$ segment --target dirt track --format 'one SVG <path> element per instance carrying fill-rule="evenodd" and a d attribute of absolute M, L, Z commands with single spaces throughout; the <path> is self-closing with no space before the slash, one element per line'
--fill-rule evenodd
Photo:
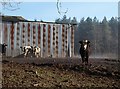
<path fill-rule="evenodd" d="M 68 88 L 72 87 L 79 88 L 81 89 L 82 87 L 87 89 L 91 88 L 92 89 L 97 87 L 106 88 L 111 88 L 116 89 L 114 88 L 119 88 L 120 80 L 120 72 L 118 66 L 120 63 L 114 60 L 104 59 L 90 59 L 90 65 L 84 67 L 81 65 L 81 61 L 77 58 L 58 58 L 60 59 L 46 58 L 39 59 L 33 58 L 26 58 L 28 59 L 20 58 L 11 58 L 9 59 L 4 59 L 2 63 L 2 77 L 3 75 L 2 86 L 5 87 L 24 87 L 28 88 L 37 87 L 58 88 Z"/>

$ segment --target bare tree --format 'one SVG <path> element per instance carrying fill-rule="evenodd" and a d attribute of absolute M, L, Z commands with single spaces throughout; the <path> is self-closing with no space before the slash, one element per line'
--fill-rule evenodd
<path fill-rule="evenodd" d="M 65 15 L 68 11 L 68 7 L 65 11 L 62 11 L 62 5 L 60 1 L 61 0 L 57 0 L 57 8 L 58 12 L 60 15 L 63 14 Z"/>
<path fill-rule="evenodd" d="M 18 2 L 17 0 L 0 0 L 0 4 L 2 5 L 2 8 L 10 11 L 14 11 L 20 9 L 19 6 L 22 2 Z M 57 8 L 57 10 L 60 15 L 65 15 L 68 11 L 68 7 L 67 9 L 63 11 L 62 5 L 60 0 L 57 0 L 56 6 Z M 1 12 L 0 12 L 1 14 L 3 13 Z"/>
<path fill-rule="evenodd" d="M 19 5 L 22 3 L 14 0 L 0 0 L 0 2 L 2 6 L 3 9 L 6 9 L 12 11 L 19 9 L 20 9 L 19 6 Z"/>

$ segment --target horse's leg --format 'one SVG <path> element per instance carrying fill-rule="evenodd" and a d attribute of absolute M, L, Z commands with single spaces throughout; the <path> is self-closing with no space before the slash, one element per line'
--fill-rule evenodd
<path fill-rule="evenodd" d="M 82 59 L 82 63 L 84 63 L 85 62 L 83 57 Z"/>
<path fill-rule="evenodd" d="M 86 58 L 82 57 L 82 65 L 84 66 L 85 59 Z"/>
<path fill-rule="evenodd" d="M 85 59 L 85 65 L 88 65 L 88 55 Z"/>

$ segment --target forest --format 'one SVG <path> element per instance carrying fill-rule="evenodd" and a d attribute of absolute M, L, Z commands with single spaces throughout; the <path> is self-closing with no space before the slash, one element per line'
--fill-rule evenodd
<path fill-rule="evenodd" d="M 65 14 L 62 19 L 59 18 L 54 21 L 57 23 L 66 23 L 77 24 L 77 26 L 75 26 L 75 36 L 74 40 L 75 54 L 77 56 L 79 56 L 79 52 L 80 44 L 78 42 L 81 40 L 86 39 L 90 40 L 91 44 L 90 43 L 91 47 L 91 56 L 94 57 L 105 57 L 114 58 L 118 58 L 118 45 L 119 43 L 118 40 L 119 42 L 118 35 L 119 37 L 118 33 L 118 29 L 120 26 L 120 19 L 116 17 L 111 17 L 111 19 L 109 20 L 107 20 L 107 17 L 104 17 L 101 21 L 96 18 L 98 17 L 90 18 L 92 17 L 88 17 L 85 19 L 84 17 L 80 19 L 79 23 L 75 16 L 74 18 L 73 16 L 72 20 L 71 18 L 67 18 L 67 17 Z"/>

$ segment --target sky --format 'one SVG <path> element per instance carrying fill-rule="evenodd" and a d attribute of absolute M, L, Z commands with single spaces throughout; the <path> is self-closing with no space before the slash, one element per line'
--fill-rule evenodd
<path fill-rule="evenodd" d="M 56 19 L 61 18 L 65 15 L 69 18 L 70 16 L 72 20 L 73 17 L 76 17 L 79 22 L 80 20 L 80 19 L 84 17 L 85 18 L 89 17 L 94 18 L 96 16 L 98 20 L 102 20 L 104 17 L 105 16 L 106 16 L 108 20 L 112 17 L 118 17 L 118 3 L 117 1 L 111 2 L 113 1 L 108 2 L 110 1 L 105 2 L 103 1 L 98 2 L 92 1 L 91 2 L 88 0 L 89 2 L 76 1 L 72 0 L 72 3 L 71 1 L 61 2 L 61 9 L 60 7 L 61 14 L 58 13 L 56 0 L 49 2 L 48 1 L 42 2 L 44 1 L 39 1 L 23 2 L 17 7 L 17 6 L 13 4 L 16 7 L 20 9 L 14 10 L 16 11 L 12 11 L 2 8 L 4 7 L 0 8 L 0 9 L 4 15 L 17 16 L 21 16 L 28 20 L 34 21 L 36 19 L 38 21 L 42 21 L 40 20 L 50 22 L 52 21 L 53 23 L 55 20 Z M 67 11 L 67 13 L 61 13 L 64 12 Z"/>

